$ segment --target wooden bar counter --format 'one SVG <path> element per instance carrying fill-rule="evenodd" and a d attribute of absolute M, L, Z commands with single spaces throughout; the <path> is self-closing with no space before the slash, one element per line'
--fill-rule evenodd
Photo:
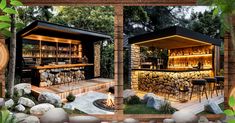
<path fill-rule="evenodd" d="M 32 84 L 36 86 L 42 87 L 56 85 L 68 83 L 72 82 L 76 82 L 82 80 L 93 78 L 93 74 L 94 68 L 93 64 L 89 63 L 79 63 L 75 64 L 69 64 L 51 65 L 37 66 L 33 66 L 31 67 L 32 71 Z"/>
<path fill-rule="evenodd" d="M 33 69 L 51 69 L 66 68 L 81 67 L 89 66 L 93 66 L 93 64 L 88 64 L 90 63 L 86 64 L 82 63 L 80 64 L 67 64 L 55 65 L 51 65 L 37 66 L 30 67 Z"/>

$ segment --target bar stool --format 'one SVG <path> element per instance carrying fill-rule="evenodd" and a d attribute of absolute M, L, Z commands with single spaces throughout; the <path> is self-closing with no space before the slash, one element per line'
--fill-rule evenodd
<path fill-rule="evenodd" d="M 61 72 L 57 70 L 51 70 L 50 73 L 53 74 L 54 78 L 52 84 L 52 85 L 56 85 L 57 84 L 56 81 L 56 75 Z"/>
<path fill-rule="evenodd" d="M 71 70 L 72 77 L 70 78 L 72 78 L 72 82 L 76 82 L 74 83 L 78 82 L 76 72 L 80 69 L 74 68 L 72 69 Z"/>
<path fill-rule="evenodd" d="M 188 100 L 188 96 L 189 90 L 188 86 L 183 86 L 181 87 L 180 87 L 178 91 L 179 91 L 178 98 L 181 103 L 187 102 Z"/>
<path fill-rule="evenodd" d="M 203 95 L 203 91 L 205 94 L 207 99 L 208 99 L 206 91 L 206 80 L 204 79 L 194 79 L 191 81 L 193 86 L 192 87 L 191 93 L 190 96 L 190 100 L 191 100 L 193 92 L 194 92 L 194 88 L 197 87 L 197 91 L 196 89 L 199 98 L 199 102 L 201 102 L 201 91 L 202 93 L 202 97 Z"/>
<path fill-rule="evenodd" d="M 224 80 L 224 76 L 215 76 L 215 77 L 217 81 L 216 85 L 217 83 L 216 88 L 217 96 L 218 96 L 217 88 L 218 90 L 217 86 L 218 88 L 219 86 L 219 90 L 221 90 L 221 96 L 223 93 L 223 88 Z"/>
<path fill-rule="evenodd" d="M 209 78 L 204 78 L 207 82 L 208 90 L 211 94 L 211 99 L 212 97 L 215 89 L 215 85 L 217 82 L 218 81 L 214 78 L 207 77 Z M 215 92 L 217 93 L 217 91 Z M 217 94 L 217 95 L 218 95 L 219 94 Z"/>
<path fill-rule="evenodd" d="M 66 84 L 66 82 L 69 86 L 70 80 L 69 82 L 68 78 L 70 75 L 70 70 L 64 69 L 61 71 L 64 77 L 63 78 L 63 83 Z M 65 81 L 66 75 L 67 77 L 67 81 Z"/>

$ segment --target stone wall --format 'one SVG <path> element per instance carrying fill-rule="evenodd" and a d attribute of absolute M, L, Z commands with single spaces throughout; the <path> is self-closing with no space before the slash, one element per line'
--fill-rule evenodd
<path fill-rule="evenodd" d="M 177 94 L 178 91 L 180 87 L 186 86 L 190 88 L 192 86 L 191 81 L 193 79 L 199 79 L 213 76 L 213 72 L 212 70 L 208 70 L 206 71 L 199 71 L 181 72 L 165 72 L 147 71 L 135 71 L 138 75 L 138 89 L 142 91 L 158 93 L 166 93 Z"/>
<path fill-rule="evenodd" d="M 49 86 L 56 84 L 61 84 L 71 82 L 73 80 L 75 82 L 82 80 L 84 80 L 85 79 L 84 72 L 79 70 L 81 68 L 72 68 L 75 69 L 79 69 L 75 72 L 70 72 L 66 73 L 60 72 L 63 69 L 52 69 L 54 70 L 52 71 L 57 71 L 60 73 L 56 74 L 52 74 L 51 72 L 52 70 L 39 70 L 40 78 L 40 85 L 38 86 L 42 87 Z M 55 82 L 54 80 L 55 77 Z"/>
<path fill-rule="evenodd" d="M 131 67 L 131 69 L 136 69 L 139 68 L 140 64 L 140 47 L 139 45 L 131 44 L 130 49 L 131 59 L 130 63 Z M 135 90 L 138 90 L 138 73 L 137 71 L 133 71 L 131 70 L 131 75 L 130 73 L 131 77 L 130 76 L 131 80 L 131 88 Z"/>
<path fill-rule="evenodd" d="M 95 42 L 97 43 L 94 43 L 94 77 L 99 77 L 100 75 L 100 56 L 101 58 L 100 53 L 100 49 L 101 47 L 99 42 Z"/>

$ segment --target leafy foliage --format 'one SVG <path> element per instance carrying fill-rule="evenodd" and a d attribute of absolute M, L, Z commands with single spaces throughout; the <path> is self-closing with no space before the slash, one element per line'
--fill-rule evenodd
<path fill-rule="evenodd" d="M 76 97 L 71 93 L 69 93 L 69 94 L 66 98 L 68 102 L 73 102 L 74 101 Z"/>
<path fill-rule="evenodd" d="M 15 15 L 18 14 L 16 10 L 16 7 L 24 5 L 19 1 L 17 0 L 10 0 L 10 4 L 8 7 L 7 4 L 6 0 L 1 0 L 0 7 L 0 11 L 4 12 L 3 13 L 2 17 L 1 15 L 0 18 L 0 32 L 7 37 L 10 37 L 11 33 L 9 30 L 11 26 L 11 22 L 10 15 L 15 14 Z"/>
<path fill-rule="evenodd" d="M 3 123 L 16 123 L 16 121 L 12 114 L 10 114 L 12 113 L 5 108 L 7 107 L 3 107 L 0 111 L 1 114 L 0 118 L 0 122 Z"/>
<path fill-rule="evenodd" d="M 170 103 L 170 102 L 165 101 L 165 102 L 160 105 L 159 112 L 161 112 L 163 114 L 172 114 L 176 111 L 178 110 L 174 108 L 173 108 Z"/>
<path fill-rule="evenodd" d="M 137 104 L 141 104 L 141 101 L 139 97 L 135 95 L 133 96 L 131 96 L 125 99 L 124 98 L 124 103 L 127 104 L 132 105 Z"/>
<path fill-rule="evenodd" d="M 85 7 L 67 6 L 63 6 L 65 7 L 56 7 L 55 9 L 59 10 L 58 14 L 53 17 L 50 21 L 51 22 L 74 27 L 87 30 L 105 33 L 111 35 L 113 35 L 114 29 L 113 22 L 114 24 L 114 11 L 113 7 L 109 6 L 102 6 L 98 7 L 94 6 Z"/>
<path fill-rule="evenodd" d="M 214 38 L 219 38 L 220 36 L 220 29 L 222 28 L 221 25 L 220 19 L 218 15 L 213 15 L 213 11 L 215 10 L 208 10 L 210 11 L 200 12 L 192 13 L 190 19 L 189 18 L 190 23 L 188 24 L 188 28 L 192 29 L 193 31 L 198 32 L 204 34 L 205 34 Z"/>

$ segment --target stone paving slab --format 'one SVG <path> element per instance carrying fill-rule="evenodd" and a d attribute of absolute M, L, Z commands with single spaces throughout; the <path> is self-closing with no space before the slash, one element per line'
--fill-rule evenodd
<path fill-rule="evenodd" d="M 77 95 L 76 94 L 76 98 L 75 101 L 70 103 L 71 105 L 72 103 L 73 107 L 85 113 L 90 114 L 114 114 L 114 112 L 106 111 L 99 108 L 93 105 L 93 101 L 94 101 L 98 99 L 107 99 L 107 94 L 102 93 L 98 92 L 91 91 L 83 94 Z"/>

